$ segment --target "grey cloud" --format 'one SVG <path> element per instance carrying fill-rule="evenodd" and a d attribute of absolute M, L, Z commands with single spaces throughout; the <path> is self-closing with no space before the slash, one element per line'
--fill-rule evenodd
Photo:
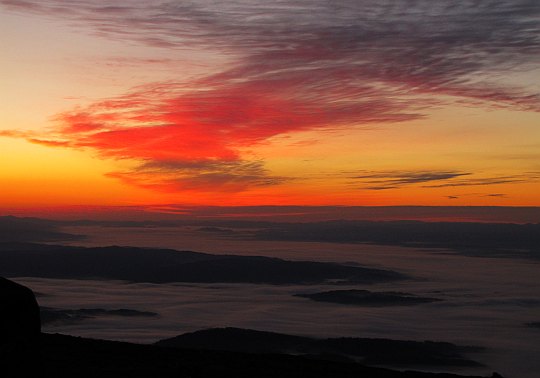
<path fill-rule="evenodd" d="M 514 183 L 520 183 L 536 181 L 540 179 L 540 175 L 533 173 L 527 173 L 518 175 L 497 176 L 478 178 L 470 178 L 455 180 L 449 182 L 438 184 L 430 185 L 426 185 L 422 187 L 426 188 L 456 187 L 465 186 L 482 186 L 503 184 Z M 497 194 L 491 196 L 495 196 L 504 196 L 502 195 L 498 194 Z"/>
<path fill-rule="evenodd" d="M 151 3 L 135 2 L 128 6 L 110 7 L 104 2 L 81 1 L 75 6 L 62 1 L 6 1 L 2 3 L 11 10 L 61 16 L 80 26 L 85 25 L 98 32 L 114 38 L 134 40 L 151 45 L 169 48 L 204 48 L 219 49 L 242 57 L 234 70 L 224 73 L 232 78 L 281 77 L 286 74 L 303 82 L 311 74 L 315 86 L 330 77 L 337 87 L 349 84 L 368 83 L 389 85 L 393 90 L 410 95 L 444 94 L 534 110 L 539 110 L 539 93 L 523 88 L 512 88 L 496 83 L 501 73 L 528 71 L 536 67 L 540 48 L 540 5 L 535 1 L 525 0 L 506 2 L 492 0 L 451 2 L 441 1 L 413 1 L 405 3 L 382 1 L 342 1 L 338 3 L 323 1 L 278 1 L 267 4 L 240 0 L 217 3 L 210 1 L 195 1 Z M 355 101 L 362 100 L 354 90 L 346 98 Z"/>
<path fill-rule="evenodd" d="M 382 172 L 366 172 L 362 174 L 351 177 L 360 182 L 369 185 L 364 189 L 377 190 L 395 189 L 407 185 L 428 182 L 450 180 L 457 177 L 471 175 L 471 173 L 454 171 L 386 171 Z"/>
<path fill-rule="evenodd" d="M 240 191 L 250 187 L 277 185 L 294 178 L 271 175 L 261 161 L 252 161 L 234 160 L 230 161 L 216 160 L 200 160 L 198 161 L 148 161 L 131 171 L 112 173 L 108 175 L 128 181 L 136 181 L 139 186 L 151 186 L 158 189 L 169 190 L 187 190 L 216 191 Z"/>
<path fill-rule="evenodd" d="M 514 175 L 483 177 L 475 177 L 476 173 L 455 171 L 382 171 L 378 172 L 366 171 L 358 175 L 352 176 L 354 186 L 360 183 L 365 185 L 361 189 L 377 190 L 398 189 L 404 186 L 425 183 L 421 188 L 438 188 L 451 187 L 474 186 L 482 186 L 513 183 L 520 183 L 536 181 L 540 179 L 540 174 L 537 172 L 527 172 L 522 174 Z M 484 196 L 499 197 L 504 197 L 504 194 L 488 194 Z M 448 196 L 449 199 L 454 199 L 458 197 L 455 196 Z"/>

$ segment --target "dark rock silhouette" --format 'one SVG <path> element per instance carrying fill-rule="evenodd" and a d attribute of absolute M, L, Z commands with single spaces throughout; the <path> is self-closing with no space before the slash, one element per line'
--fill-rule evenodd
<path fill-rule="evenodd" d="M 29 340 L 38 337 L 41 331 L 40 313 L 38 304 L 32 291 L 26 287 L 4 278 L 0 276 L 0 343 L 8 343 L 8 342 Z"/>
<path fill-rule="evenodd" d="M 336 360 L 335 356 L 353 358 L 369 365 L 410 367 L 414 366 L 435 367 L 447 366 L 464 367 L 474 367 L 482 365 L 464 356 L 468 352 L 480 352 L 483 348 L 467 346 L 458 346 L 450 343 L 425 341 L 425 342 L 380 339 L 358 338 L 338 338 L 320 339 L 269 332 L 235 328 L 229 327 L 203 330 L 185 334 L 159 341 L 155 345 L 182 348 L 205 350 L 216 350 L 249 353 L 267 353 L 298 354 L 326 359 Z"/>
<path fill-rule="evenodd" d="M 382 368 L 364 366 L 359 363 L 331 361 L 280 354 L 251 354 L 235 352 L 184 349 L 80 338 L 56 334 L 55 335 L 43 334 L 39 344 L 41 358 L 40 375 L 48 377 L 115 377 L 148 377 L 207 378 L 225 377 L 246 378 L 296 378 L 300 377 L 321 378 L 482 378 L 477 376 L 465 376 L 452 374 L 409 371 L 399 371 Z"/>
<path fill-rule="evenodd" d="M 363 306 L 406 306 L 441 301 L 441 299 L 428 297 L 422 297 L 407 293 L 399 292 L 374 292 L 366 290 L 336 290 L 306 294 L 296 294 L 295 296 L 310 299 L 314 301 Z"/>

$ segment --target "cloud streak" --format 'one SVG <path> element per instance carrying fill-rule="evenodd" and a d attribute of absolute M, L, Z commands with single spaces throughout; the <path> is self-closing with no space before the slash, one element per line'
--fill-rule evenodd
<path fill-rule="evenodd" d="M 474 177 L 475 173 L 456 171 L 381 171 L 377 172 L 367 171 L 351 177 L 355 186 L 359 183 L 363 184 L 362 189 L 373 190 L 379 190 L 398 189 L 406 186 L 427 183 L 421 188 L 434 188 L 495 185 L 513 183 L 520 183 L 536 181 L 540 178 L 539 174 L 535 172 L 530 172 L 516 175 L 512 175 L 484 177 Z M 502 194 L 492 194 L 488 196 L 497 197 L 505 196 Z M 456 196 L 448 196 L 449 199 L 456 199 Z"/>
<path fill-rule="evenodd" d="M 378 190 L 395 189 L 407 185 L 436 181 L 441 181 L 450 180 L 458 177 L 471 175 L 471 173 L 454 171 L 386 171 L 382 172 L 366 172 L 352 177 L 352 178 L 368 185 L 365 189 Z"/>
<path fill-rule="evenodd" d="M 525 174 L 513 175 L 499 176 L 476 178 L 464 179 L 460 179 L 438 184 L 428 185 L 422 186 L 425 188 L 460 187 L 463 186 L 482 186 L 504 184 L 513 183 L 517 183 L 536 182 L 540 177 L 539 173 L 530 172 Z M 488 196 L 495 197 L 500 197 L 505 195 L 499 194 L 492 194 Z"/>
<path fill-rule="evenodd" d="M 248 187 L 260 187 L 278 185 L 284 182 L 292 180 L 292 178 L 276 176 L 271 175 L 264 167 L 263 163 L 259 161 L 214 161 L 204 160 L 187 162 L 177 161 L 164 162 L 156 161 L 149 161 L 130 171 L 109 173 L 108 176 L 119 179 L 129 184 L 156 190 L 171 192 L 189 190 L 205 191 L 212 187 L 214 191 L 231 192 L 245 191 Z"/>

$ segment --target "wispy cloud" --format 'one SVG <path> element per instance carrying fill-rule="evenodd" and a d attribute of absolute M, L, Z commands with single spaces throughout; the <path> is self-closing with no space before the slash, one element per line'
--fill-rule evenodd
<path fill-rule="evenodd" d="M 246 161 L 238 160 L 232 161 L 212 160 L 192 161 L 187 162 L 177 161 L 149 161 L 130 171 L 109 173 L 108 176 L 119 179 L 129 184 L 156 190 L 172 192 L 186 190 L 209 191 L 229 191 L 234 192 L 241 191 L 254 186 L 265 186 L 278 185 L 293 178 L 273 176 L 265 169 L 263 163 L 259 161 Z"/>
<path fill-rule="evenodd" d="M 240 152 L 246 147 L 255 146 L 275 136 L 300 131 L 340 127 L 362 127 L 373 122 L 401 122 L 424 117 L 426 108 L 443 104 L 449 97 L 467 103 L 532 111 L 540 111 L 540 96 L 527 86 L 511 87 L 500 83 L 500 75 L 532 71 L 539 57 L 540 29 L 537 19 L 540 9 L 536 1 L 417 1 L 405 3 L 378 1 L 278 1 L 267 4 L 242 0 L 233 1 L 133 2 L 114 7 L 103 1 L 79 1 L 75 4 L 57 0 L 40 1 L 2 0 L 5 9 L 61 18 L 81 30 L 117 40 L 127 40 L 165 49 L 203 49 L 226 55 L 232 63 L 221 72 L 187 82 L 181 80 L 142 86 L 124 95 L 57 115 L 58 128 L 52 133 L 30 137 L 32 142 L 46 145 L 92 149 L 104 157 L 137 160 L 142 164 L 135 170 L 110 174 L 131 183 L 166 188 L 207 187 L 213 189 L 278 184 L 284 181 L 264 169 L 263 162 L 249 160 Z M 434 171 L 373 174 L 358 178 L 370 184 L 370 189 L 385 189 L 426 182 L 446 181 L 432 186 L 483 185 L 505 182 L 506 178 L 454 180 L 470 172 Z"/>
<path fill-rule="evenodd" d="M 0 137 L 20 138 L 26 138 L 27 134 L 24 132 L 23 132 L 16 130 L 0 130 Z"/>
<path fill-rule="evenodd" d="M 366 185 L 363 189 L 377 190 L 396 189 L 408 185 L 436 181 L 444 181 L 453 179 L 458 177 L 472 175 L 468 172 L 450 171 L 391 171 L 373 172 L 362 172 L 358 175 L 350 177 L 355 180 L 354 183 L 360 182 Z"/>
<path fill-rule="evenodd" d="M 418 184 L 429 183 L 425 185 L 421 185 L 422 188 L 438 188 L 451 187 L 474 186 L 482 186 L 536 181 L 540 179 L 540 174 L 537 172 L 527 172 L 522 174 L 512 175 L 506 175 L 483 177 L 475 177 L 479 175 L 471 172 L 451 171 L 361 171 L 359 174 L 349 177 L 354 180 L 350 183 L 356 186 L 361 183 L 362 189 L 377 190 L 398 189 L 405 186 Z M 488 196 L 497 197 L 502 197 L 506 195 L 502 194 L 488 194 Z M 448 199 L 455 199 L 459 197 L 451 195 Z"/>
<path fill-rule="evenodd" d="M 273 2 L 269 5 L 241 0 L 224 2 L 218 5 L 212 1 L 196 1 L 147 3 L 135 2 L 112 7 L 105 1 L 80 1 L 75 5 L 56 0 L 42 1 L 2 0 L 4 6 L 12 10 L 61 17 L 77 27 L 112 38 L 128 40 L 165 48 L 199 48 L 216 49 L 239 56 L 237 68 L 223 74 L 250 80 L 255 76 L 268 76 L 303 80 L 308 74 L 318 83 L 330 75 L 337 88 L 347 82 L 387 84 L 408 92 L 444 94 L 539 110 L 539 95 L 522 89 L 497 86 L 493 79 L 502 72 L 521 71 L 531 67 L 538 58 L 539 30 L 537 19 L 540 9 L 536 1 L 524 0 L 505 2 L 492 0 L 451 3 L 443 1 L 417 1 L 405 4 L 383 1 L 345 1 L 335 4 L 320 0 L 306 2 L 302 0 Z"/>
<path fill-rule="evenodd" d="M 451 180 L 453 181 L 438 184 L 428 185 L 422 186 L 425 188 L 460 187 L 463 186 L 482 186 L 503 184 L 514 183 L 520 183 L 538 181 L 536 180 L 540 179 L 540 174 L 532 172 L 527 173 L 516 175 L 506 175 L 486 177 L 474 177 L 463 179 Z M 490 195 L 493 196 L 503 196 L 500 194 Z"/>

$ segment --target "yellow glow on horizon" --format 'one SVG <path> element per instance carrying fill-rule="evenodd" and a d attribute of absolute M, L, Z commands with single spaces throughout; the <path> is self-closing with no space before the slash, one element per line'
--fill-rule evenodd
<path fill-rule="evenodd" d="M 0 138 L 0 159 L 3 163 L 0 169 L 0 180 L 2 184 L 0 188 L 1 206 L 34 206 L 75 205 L 126 204 L 155 199 L 153 195 L 144 190 L 127 186 L 113 179 L 106 177 L 105 173 L 118 168 L 119 163 L 97 159 L 87 152 L 60 148 L 51 148 L 30 143 L 20 139 L 8 138 Z"/>

